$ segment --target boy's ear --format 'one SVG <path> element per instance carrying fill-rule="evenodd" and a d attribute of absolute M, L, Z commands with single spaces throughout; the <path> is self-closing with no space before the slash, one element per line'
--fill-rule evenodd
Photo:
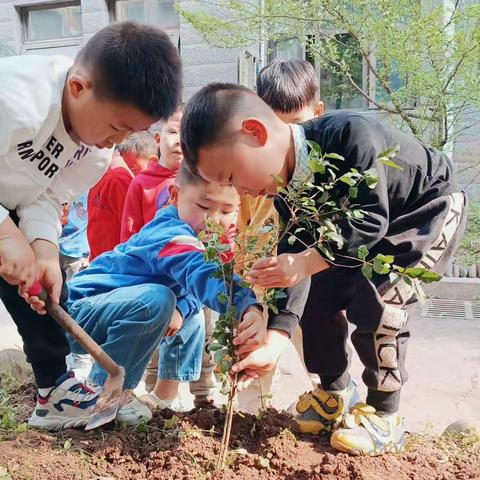
<path fill-rule="evenodd" d="M 169 191 L 171 203 L 174 205 L 177 205 L 178 201 L 179 191 L 178 186 L 175 184 L 173 184 L 169 186 Z"/>
<path fill-rule="evenodd" d="M 321 101 L 320 101 L 315 105 L 314 110 L 314 117 L 319 117 L 323 115 L 325 110 L 324 107 L 324 103 Z"/>
<path fill-rule="evenodd" d="M 242 132 L 250 137 L 255 139 L 257 143 L 261 146 L 265 145 L 268 139 L 268 132 L 266 126 L 259 120 L 255 118 L 248 118 L 242 121 Z"/>
<path fill-rule="evenodd" d="M 70 94 L 74 99 L 78 99 L 83 93 L 92 88 L 92 82 L 89 80 L 87 80 L 80 75 L 74 73 L 69 76 L 67 82 L 68 86 L 68 90 Z"/>
<path fill-rule="evenodd" d="M 155 133 L 154 135 L 154 139 L 157 144 L 161 143 L 160 142 L 160 135 L 159 133 Z"/>

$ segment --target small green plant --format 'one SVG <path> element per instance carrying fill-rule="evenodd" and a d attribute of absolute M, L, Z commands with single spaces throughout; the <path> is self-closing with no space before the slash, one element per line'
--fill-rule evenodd
<path fill-rule="evenodd" d="M 218 224 L 206 219 L 206 230 L 199 235 L 205 246 L 205 260 L 219 265 L 213 276 L 223 282 L 224 290 L 218 294 L 218 301 L 225 305 L 225 312 L 220 315 L 215 327 L 209 349 L 213 353 L 217 378 L 221 384 L 221 392 L 228 396 L 224 428 L 217 465 L 217 469 L 223 469 L 226 463 L 233 413 L 233 404 L 237 388 L 237 375 L 231 375 L 230 370 L 236 359 L 233 342 L 239 325 L 239 313 L 236 306 L 235 291 L 234 286 L 239 280 L 240 286 L 253 288 L 248 282 L 236 278 L 234 272 L 239 267 L 248 270 L 256 259 L 272 255 L 279 243 L 285 239 L 292 245 L 299 241 L 304 248 L 316 248 L 332 264 L 343 258 L 349 260 L 349 268 L 361 268 L 362 273 L 370 280 L 375 275 L 389 275 L 390 282 L 395 283 L 401 280 L 414 287 L 418 281 L 431 282 L 439 280 L 442 276 L 422 268 L 404 268 L 394 264 L 394 256 L 377 254 L 372 258 L 367 246 L 361 246 L 354 258 L 347 257 L 341 253 L 345 240 L 339 225 L 343 219 L 358 220 L 369 214 L 355 201 L 361 188 L 374 189 L 380 180 L 375 166 L 363 172 L 353 168 L 340 175 L 337 162 L 345 161 L 339 154 L 322 152 L 320 146 L 314 142 L 308 142 L 310 150 L 308 160 L 309 171 L 306 177 L 285 187 L 283 179 L 277 178 L 278 190 L 290 212 L 290 218 L 281 228 L 272 224 L 248 226 L 245 238 L 237 236 L 233 239 L 242 258 L 247 258 L 241 265 L 237 265 L 226 230 Z M 278 289 L 266 289 L 261 293 L 263 306 L 277 313 L 276 302 L 286 294 Z M 381 153 L 376 161 L 391 168 L 402 169 L 394 161 L 399 147 L 392 147 Z M 322 182 L 313 182 L 315 173 L 322 176 Z M 267 242 L 259 242 L 260 235 L 268 235 Z"/>
<path fill-rule="evenodd" d="M 18 422 L 17 417 L 19 412 L 17 407 L 12 403 L 11 394 L 18 390 L 20 385 L 12 376 L 3 374 L 0 379 L 0 430 L 4 430 L 18 432 L 26 431 L 28 427 L 26 423 Z"/>

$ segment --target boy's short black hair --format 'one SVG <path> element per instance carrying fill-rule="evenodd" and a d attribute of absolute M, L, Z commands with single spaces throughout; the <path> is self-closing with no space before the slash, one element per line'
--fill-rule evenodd
<path fill-rule="evenodd" d="M 181 162 L 180 166 L 177 172 L 176 179 L 176 184 L 181 187 L 188 185 L 197 185 L 201 183 L 208 183 L 204 179 L 195 173 L 192 172 L 186 164 L 185 162 Z"/>
<path fill-rule="evenodd" d="M 257 93 L 275 112 L 288 113 L 296 112 L 320 100 L 319 89 L 319 80 L 312 64 L 304 60 L 284 60 L 276 59 L 261 69 L 257 77 L 256 83 Z"/>
<path fill-rule="evenodd" d="M 134 106 L 146 114 L 156 119 L 165 119 L 175 112 L 181 97 L 182 86 L 181 59 L 178 51 L 170 40 L 167 34 L 156 27 L 129 22 L 122 22 L 112 24 L 98 31 L 77 54 L 76 62 L 89 69 L 94 78 L 93 91 L 100 98 L 105 98 Z"/>
<path fill-rule="evenodd" d="M 224 136 L 225 130 L 231 118 L 241 110 L 248 110 L 249 115 L 259 111 L 274 116 L 273 111 L 251 90 L 241 85 L 228 83 L 211 83 L 201 89 L 192 97 L 184 108 L 180 131 L 181 143 L 184 160 L 193 172 L 197 173 L 198 153 L 199 149 L 218 141 Z"/>

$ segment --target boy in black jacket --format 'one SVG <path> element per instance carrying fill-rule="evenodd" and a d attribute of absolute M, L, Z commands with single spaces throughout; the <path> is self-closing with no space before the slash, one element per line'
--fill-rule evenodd
<path fill-rule="evenodd" d="M 292 247 L 281 245 L 278 256 L 260 260 L 251 268 L 250 277 L 254 284 L 270 288 L 287 288 L 288 294 L 277 315 L 270 314 L 268 342 L 239 361 L 232 370 L 242 371 L 245 383 L 274 367 L 285 342 L 297 321 L 302 318 L 305 360 L 309 371 L 320 374 L 321 386 L 300 398 L 297 407 L 300 429 L 311 432 L 332 431 L 331 443 L 336 449 L 354 454 L 375 455 L 402 450 L 404 440 L 403 422 L 398 413 L 401 387 L 408 377 L 404 367 L 408 336 L 406 305 L 414 299 L 413 288 L 401 281 L 393 287 L 385 276 L 375 276 L 369 281 L 350 258 L 357 258 L 358 247 L 365 245 L 373 258 L 377 253 L 395 256 L 395 263 L 403 267 L 420 265 L 441 273 L 466 225 L 466 198 L 455 190 L 451 162 L 441 152 L 428 148 L 412 137 L 358 113 L 338 112 L 297 125 L 285 125 L 262 100 L 245 87 L 228 84 L 212 84 L 197 92 L 186 107 L 182 122 L 182 148 L 189 167 L 207 180 L 235 186 L 240 194 L 276 195 L 276 177 L 284 178 L 286 184 L 304 179 L 308 173 L 308 140 L 318 142 L 323 152 L 340 154 L 345 160 L 337 164 L 341 174 L 353 168 L 363 171 L 375 166 L 380 178 L 375 189 L 360 186 L 356 201 L 366 213 L 363 219 L 344 218 L 338 221 L 346 245 L 340 250 L 331 245 L 335 260 L 335 266 L 325 260 L 318 251 L 295 243 Z M 365 368 L 363 379 L 368 388 L 367 403 L 354 405 L 347 414 L 348 405 L 357 392 L 348 372 L 347 323 L 343 310 L 349 321 L 357 326 L 351 339 Z M 380 153 L 395 145 L 400 145 L 395 161 L 402 169 L 394 169 L 376 161 Z M 288 206 L 278 198 L 277 207 L 282 218 L 288 218 Z M 305 313 L 302 317 L 308 293 L 308 279 L 311 275 L 311 289 Z M 316 173 L 313 182 L 318 185 L 326 180 Z"/>

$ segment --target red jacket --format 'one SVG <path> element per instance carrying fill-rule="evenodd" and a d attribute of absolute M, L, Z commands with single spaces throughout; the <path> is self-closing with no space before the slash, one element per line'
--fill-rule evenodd
<path fill-rule="evenodd" d="M 151 160 L 145 170 L 139 173 L 131 183 L 126 198 L 123 213 L 120 238 L 122 243 L 127 241 L 131 236 L 139 231 L 144 225 L 152 220 L 157 210 L 167 204 L 169 199 L 169 186 L 173 184 L 177 173 L 162 166 L 155 160 Z"/>
<path fill-rule="evenodd" d="M 95 186 L 91 188 L 88 197 L 88 216 L 87 235 L 90 248 L 90 260 L 107 251 L 113 250 L 115 246 L 120 243 L 121 222 L 124 204 L 128 189 L 133 177 L 133 175 L 129 169 L 123 166 L 111 165 L 102 178 Z"/>

